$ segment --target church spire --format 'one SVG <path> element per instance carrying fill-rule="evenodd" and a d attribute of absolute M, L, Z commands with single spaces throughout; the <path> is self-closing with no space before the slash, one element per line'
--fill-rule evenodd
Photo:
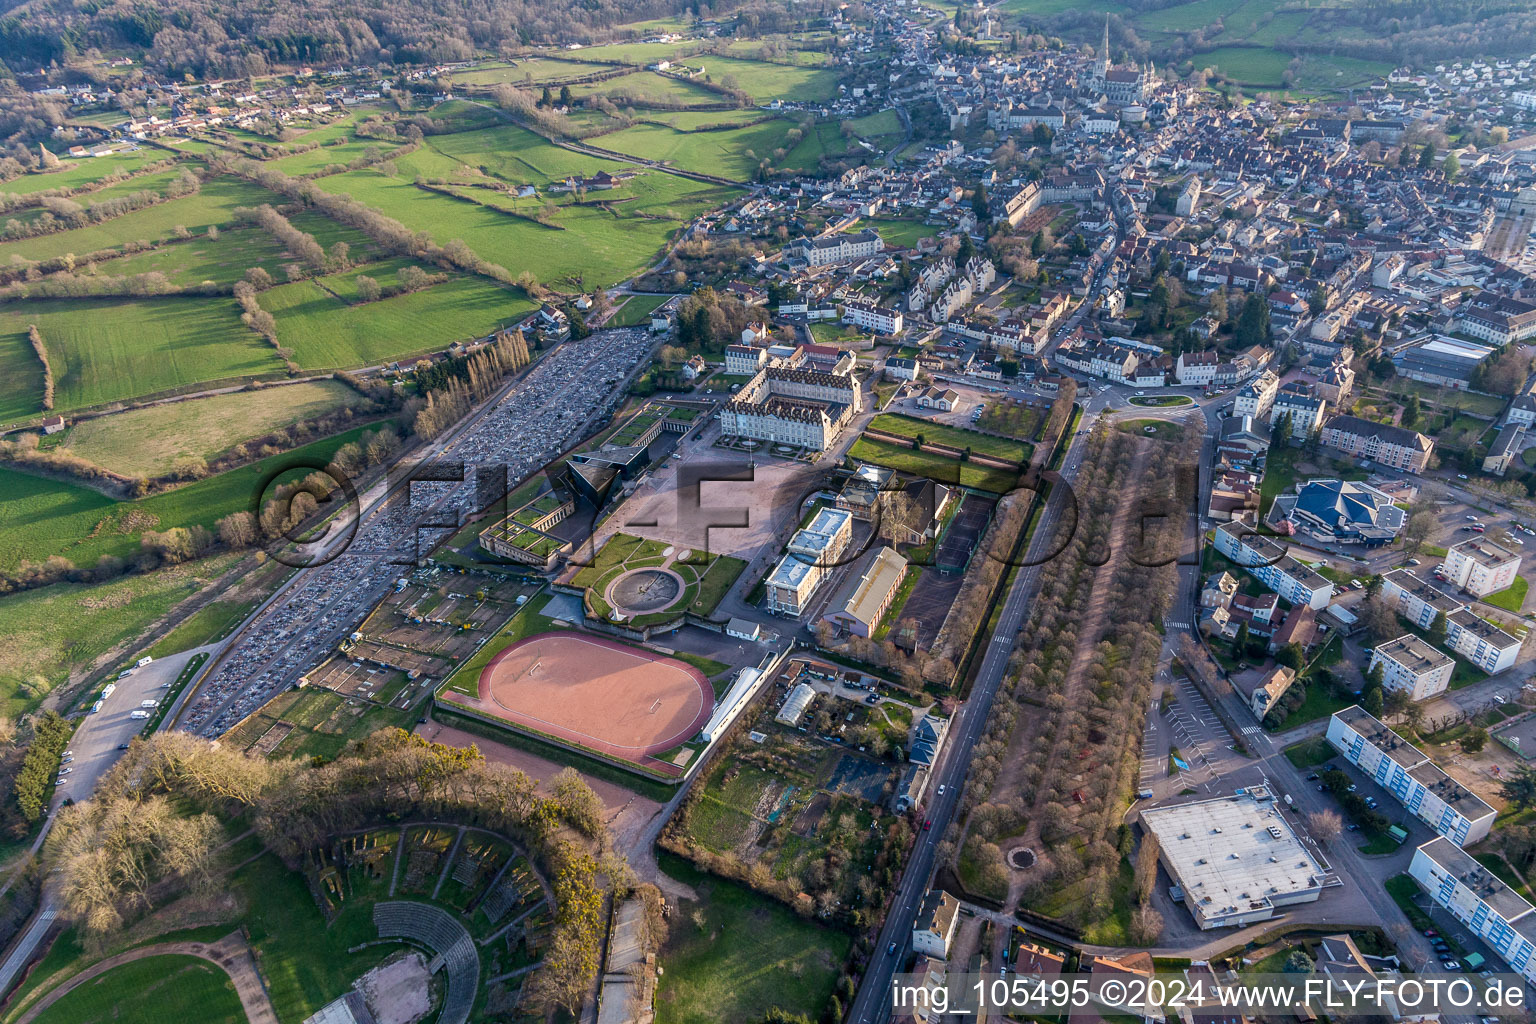
<path fill-rule="evenodd" d="M 1105 17 L 1104 37 L 1100 61 L 1100 66 L 1101 70 L 1100 75 L 1101 80 L 1106 78 L 1111 65 L 1110 59 L 1109 42 L 1109 22 L 1107 13 Z"/>

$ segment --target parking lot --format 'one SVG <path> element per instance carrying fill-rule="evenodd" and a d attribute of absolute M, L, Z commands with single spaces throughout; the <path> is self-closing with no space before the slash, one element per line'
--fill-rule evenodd
<path fill-rule="evenodd" d="M 547 355 L 502 399 L 435 444 L 431 453 L 463 466 L 464 482 L 417 482 L 384 500 L 381 487 L 363 499 L 365 509 L 351 544 L 329 563 L 301 571 L 235 640 L 186 706 L 179 720 L 182 726 L 211 736 L 223 732 L 314 666 L 360 623 L 395 578 L 443 536 L 444 530 L 420 530 L 419 522 L 457 522 L 476 509 L 478 471 L 505 465 L 509 487 L 514 487 L 568 448 L 621 399 L 628 376 L 654 343 L 641 328 L 600 331 L 581 342 L 566 343 Z"/>

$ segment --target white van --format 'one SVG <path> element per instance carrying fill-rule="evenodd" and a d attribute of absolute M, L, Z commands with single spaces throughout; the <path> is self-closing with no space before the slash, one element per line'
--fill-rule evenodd
<path fill-rule="evenodd" d="M 150 717 L 150 712 L 146 710 L 141 709 L 130 712 L 130 718 L 138 720 L 146 719 Z"/>
<path fill-rule="evenodd" d="M 101 711 L 104 702 L 101 700 L 97 700 L 92 706 L 90 710 L 91 715 Z"/>
<path fill-rule="evenodd" d="M 140 708 L 147 709 L 152 709 L 158 707 L 158 701 L 154 699 L 145 699 L 147 700 L 141 701 Z"/>

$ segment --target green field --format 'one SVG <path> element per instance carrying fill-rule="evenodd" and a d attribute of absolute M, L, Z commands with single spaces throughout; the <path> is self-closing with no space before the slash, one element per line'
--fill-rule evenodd
<path fill-rule="evenodd" d="M 695 57 L 689 63 L 704 65 L 715 83 L 735 86 L 749 94 L 756 103 L 763 103 L 776 98 L 804 102 L 819 102 L 831 99 L 837 93 L 838 73 L 830 68 L 785 65 L 709 54 Z"/>
<path fill-rule="evenodd" d="M 914 439 L 921 434 L 926 442 L 946 444 L 961 448 L 970 447 L 974 452 L 1022 463 L 1027 462 L 1033 447 L 1022 442 L 899 414 L 885 413 L 874 418 L 869 428 Z"/>
<path fill-rule="evenodd" d="M 728 131 L 683 131 L 647 123 L 604 135 L 595 141 L 596 145 L 634 156 L 668 163 L 683 169 L 718 175 L 740 181 L 751 181 L 760 160 L 771 159 L 777 150 L 786 147 L 786 135 L 794 126 L 792 122 L 780 119 Z M 818 133 L 804 138 L 780 160 L 773 161 L 775 167 L 781 169 L 806 169 L 814 166 L 824 151 Z"/>
<path fill-rule="evenodd" d="M 19 333 L 0 332 L 0 362 L 6 369 L 0 376 L 0 424 L 10 425 L 18 421 L 31 418 L 43 412 L 41 405 L 44 383 L 44 368 L 36 357 L 24 329 Z"/>
<path fill-rule="evenodd" d="M 465 165 L 487 175 L 510 182 L 541 185 L 559 181 L 573 175 L 589 176 L 603 170 L 613 173 L 620 171 L 626 164 L 573 152 L 554 145 L 531 131 L 514 125 L 503 125 L 477 131 L 431 137 L 423 147 L 455 165 Z M 409 162 L 420 158 L 419 152 L 405 159 Z"/>
<path fill-rule="evenodd" d="M 162 1024 L 170 1020 L 194 1020 L 201 1024 L 242 1024 L 247 1020 L 231 979 L 220 967 L 194 956 L 166 955 L 144 958 L 114 968 L 72 990 L 34 1019 L 40 1024 L 79 1024 L 110 1021 L 114 1024 Z"/>
<path fill-rule="evenodd" d="M 658 858 L 665 872 L 692 887 L 699 897 L 698 903 L 686 902 L 674 918 L 666 944 L 657 957 L 665 971 L 658 984 L 655 1003 L 657 1024 L 716 1024 L 721 1021 L 757 1021 L 773 1006 L 817 1020 L 831 995 L 852 939 L 847 935 L 798 918 L 791 910 L 734 883 L 702 873 L 671 854 L 662 853 Z"/>
<path fill-rule="evenodd" d="M 23 195 L 64 188 L 80 188 L 100 180 L 117 171 L 132 173 L 145 165 L 165 159 L 169 154 L 146 147 L 103 157 L 75 159 L 59 154 L 64 164 L 58 170 L 23 175 L 0 186 L 0 192 Z"/>
<path fill-rule="evenodd" d="M 343 384 L 331 381 L 315 381 L 219 395 L 132 410 L 79 422 L 64 436 L 63 445 L 98 465 L 129 476 L 156 476 L 169 471 L 177 459 L 184 456 L 214 457 L 237 444 L 305 419 L 312 419 L 346 405 L 356 405 L 361 400 L 357 393 Z"/>
<path fill-rule="evenodd" d="M 1009 492 L 1017 485 L 1018 473 L 962 462 L 930 452 L 920 452 L 907 447 L 860 437 L 848 453 L 852 458 L 927 477 L 952 486 L 957 484 L 1001 494 Z"/>
<path fill-rule="evenodd" d="M 195 648 L 227 636 L 250 613 L 255 601 L 224 600 L 211 602 L 191 614 L 144 653 L 156 659 Z"/>
<path fill-rule="evenodd" d="M 210 240 L 204 235 L 166 245 L 153 250 L 102 262 L 97 265 L 99 274 L 107 276 L 124 276 L 153 272 L 163 273 L 174 286 L 189 287 L 210 281 L 223 285 L 231 285 L 242 277 L 248 269 L 260 266 L 276 280 L 284 280 L 284 251 L 270 235 L 256 228 L 237 228 L 221 232 L 219 239 Z"/>
<path fill-rule="evenodd" d="M 570 61 L 547 58 L 533 58 L 519 61 L 511 65 L 500 63 L 454 72 L 451 77 L 453 81 L 474 85 L 488 85 L 507 83 L 516 85 L 539 84 L 564 80 L 610 69 L 610 65 L 581 61 Z"/>
<path fill-rule="evenodd" d="M 61 684 L 74 667 L 87 664 L 119 643 L 139 639 L 150 625 L 183 600 L 202 591 L 237 564 L 238 556 L 227 555 L 102 584 L 59 584 L 0 597 L 0 617 L 7 625 L 7 642 L 0 646 L 0 712 L 11 718 L 36 707 L 47 692 Z"/>
<path fill-rule="evenodd" d="M 482 258 L 506 268 L 515 276 L 526 270 L 544 283 L 579 284 L 586 289 L 609 286 L 623 280 L 649 265 L 679 224 L 738 195 L 738 190 L 702 185 L 662 173 L 646 173 L 619 190 L 597 194 L 612 207 L 566 205 L 558 209 L 553 227 L 416 188 L 410 181 L 386 177 L 373 169 L 320 178 L 318 184 L 327 191 L 343 192 L 403 222 L 413 230 L 426 231 L 440 244 L 460 238 Z M 526 213 L 537 212 L 537 206 L 529 202 Z"/>
<path fill-rule="evenodd" d="M 104 555 L 126 556 L 138 549 L 143 531 L 195 525 L 211 527 L 226 514 L 250 508 L 259 484 L 273 471 L 306 460 L 325 462 L 339 446 L 357 440 L 368 428 L 358 428 L 240 468 L 138 501 L 116 501 L 88 488 L 48 480 L 0 466 L 0 571 L 13 571 L 23 560 L 40 561 L 57 554 L 80 566 L 93 566 Z"/>
<path fill-rule="evenodd" d="M 201 383 L 282 371 L 282 364 L 273 348 L 239 321 L 239 308 L 232 298 L 188 296 L 130 300 L 88 299 L 48 300 L 0 306 L 0 335 L 25 342 L 29 324 L 37 325 L 45 341 L 54 373 L 56 409 L 63 411 L 141 397 Z"/>
<path fill-rule="evenodd" d="M 423 351 L 444 348 L 452 342 L 482 336 L 536 308 L 523 292 L 480 277 L 460 276 L 421 291 L 382 299 L 354 307 L 327 292 L 327 279 L 297 282 L 276 287 L 261 295 L 262 306 L 275 317 L 280 341 L 294 350 L 294 360 L 307 369 L 328 369 L 381 363 Z M 366 266 L 351 274 L 345 288 L 355 292 L 355 277 L 370 270 Z M 380 284 L 392 284 L 393 273 L 380 275 Z"/>
<path fill-rule="evenodd" d="M 688 80 L 651 71 L 638 71 L 633 73 L 597 82 L 577 84 L 569 87 L 574 97 L 578 99 L 599 95 L 610 97 L 615 103 L 639 105 L 697 105 L 723 102 L 727 98 Z"/>
<path fill-rule="evenodd" d="M 609 320 L 606 324 L 611 327 L 636 326 L 648 324 L 653 313 L 671 297 L 663 295 L 636 295 L 629 298 Z"/>
<path fill-rule="evenodd" d="M 205 183 L 197 194 L 152 206 L 101 223 L 62 232 L 0 244 L 0 259 L 9 260 L 12 255 L 39 260 L 70 253 L 81 254 L 122 246 L 126 242 L 171 238 L 177 225 L 198 233 L 210 225 L 224 226 L 231 222 L 231 211 L 240 206 L 256 206 L 263 203 L 282 204 L 281 198 L 256 185 L 230 178 L 218 178 Z"/>

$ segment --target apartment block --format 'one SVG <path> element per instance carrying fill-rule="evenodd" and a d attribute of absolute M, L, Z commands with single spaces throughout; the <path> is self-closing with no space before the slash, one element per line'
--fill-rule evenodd
<path fill-rule="evenodd" d="M 1385 466 L 1413 473 L 1422 473 L 1435 444 L 1431 439 L 1420 433 L 1406 428 L 1374 422 L 1347 415 L 1338 415 L 1327 421 L 1321 432 L 1320 444 L 1356 458 L 1373 460 Z"/>
<path fill-rule="evenodd" d="M 1386 688 L 1406 692 L 1414 701 L 1421 701 L 1444 691 L 1448 688 L 1455 664 L 1451 658 L 1412 634 L 1406 634 L 1378 646 L 1373 650 L 1369 667 L 1371 671 L 1380 665 L 1383 670 L 1383 684 Z"/>
<path fill-rule="evenodd" d="M 1458 847 L 1478 842 L 1488 834 L 1496 815 L 1494 809 L 1445 773 L 1431 759 L 1357 705 L 1335 713 L 1329 722 L 1325 738 L 1341 755 L 1399 800 L 1408 810 Z"/>
<path fill-rule="evenodd" d="M 1523 641 L 1466 609 L 1448 615 L 1446 646 L 1491 675 L 1515 666 Z"/>
<path fill-rule="evenodd" d="M 1450 583 L 1478 597 L 1482 597 L 1508 588 L 1513 584 L 1519 569 L 1521 556 L 1509 549 L 1481 537 L 1456 544 L 1450 548 L 1445 559 L 1445 574 Z"/>
<path fill-rule="evenodd" d="M 1249 532 L 1253 528 L 1251 522 L 1244 519 L 1235 519 L 1216 528 L 1214 545 L 1220 553 L 1243 567 L 1268 588 L 1287 601 L 1319 610 L 1327 606 L 1333 595 L 1332 583 L 1288 554 L 1286 548 L 1272 540 Z"/>
<path fill-rule="evenodd" d="M 1403 568 L 1383 574 L 1380 597 L 1400 615 L 1421 629 L 1428 629 L 1438 613 L 1444 613 L 1447 617 L 1466 608 L 1465 602 L 1459 600 L 1429 582 L 1422 579 L 1409 569 Z"/>
<path fill-rule="evenodd" d="M 1471 856 L 1445 838 L 1437 838 L 1418 847 L 1409 866 L 1409 874 L 1427 894 L 1490 946 L 1517 972 L 1530 983 L 1536 984 L 1536 914 L 1532 905 Z"/>

